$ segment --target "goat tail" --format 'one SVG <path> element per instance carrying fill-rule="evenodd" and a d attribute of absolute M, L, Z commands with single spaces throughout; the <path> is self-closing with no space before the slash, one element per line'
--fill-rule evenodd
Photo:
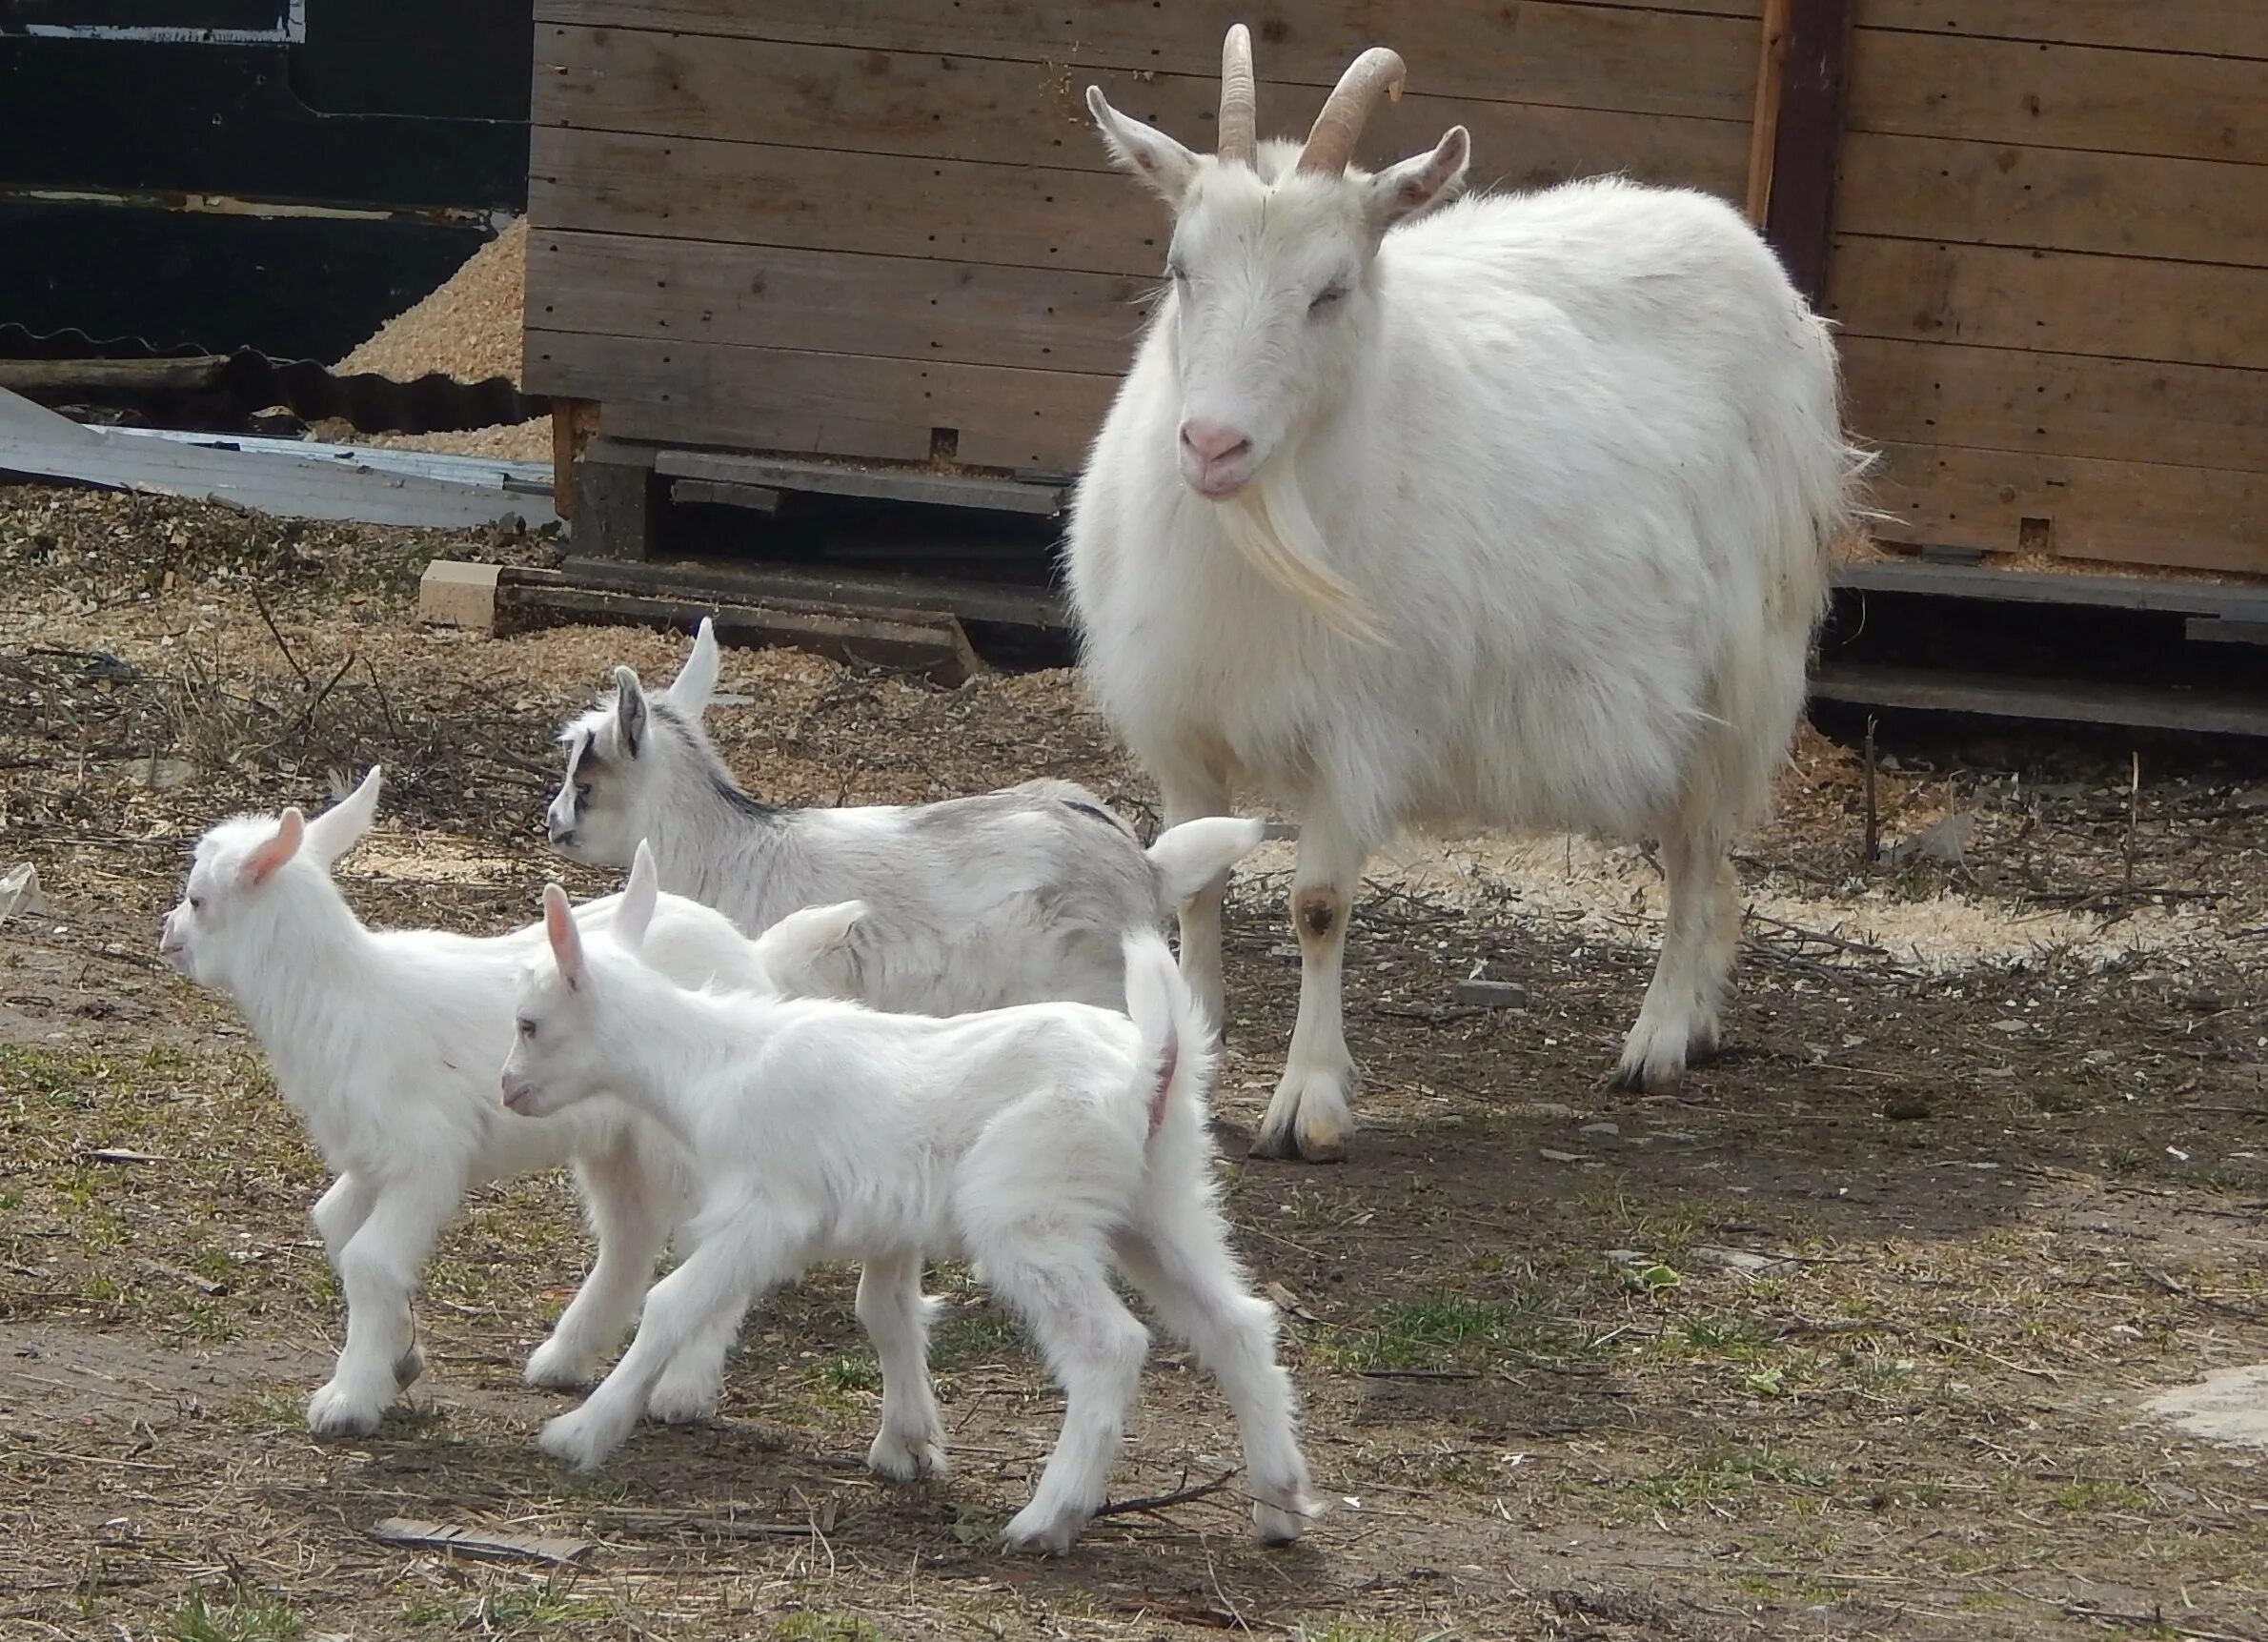
<path fill-rule="evenodd" d="M 1204 1096 L 1209 1085 L 1214 1057 L 1211 1030 L 1203 1007 L 1184 981 L 1164 939 L 1151 930 L 1127 934 L 1123 944 L 1127 1011 L 1139 1033 L 1140 1051 L 1137 1093 L 1146 1108 L 1146 1138 L 1153 1141 L 1168 1123 L 1194 1118 L 1202 1127 Z"/>
<path fill-rule="evenodd" d="M 1265 824 L 1254 819 L 1221 816 L 1195 819 L 1165 829 L 1146 852 L 1159 886 L 1161 902 L 1167 909 L 1177 908 L 1257 848 L 1265 834 Z"/>

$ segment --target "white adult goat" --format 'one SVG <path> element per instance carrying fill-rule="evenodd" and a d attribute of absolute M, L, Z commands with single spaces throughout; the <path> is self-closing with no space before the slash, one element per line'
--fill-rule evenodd
<path fill-rule="evenodd" d="M 550 840 L 564 856 L 593 865 L 624 865 L 640 839 L 655 849 L 663 887 L 719 908 L 753 936 L 798 908 L 859 898 L 870 911 L 806 988 L 889 1009 L 941 1015 L 1059 998 L 1116 1008 L 1124 1000 L 1120 942 L 1126 930 L 1157 928 L 1177 906 L 1256 847 L 1264 831 L 1258 821 L 1217 816 L 1168 830 L 1145 852 L 1131 829 L 1093 794 L 1067 780 L 1041 780 L 974 797 L 911 806 L 783 807 L 758 802 L 737 785 L 699 723 L 719 676 L 720 657 L 711 622 L 704 618 L 686 663 L 666 692 L 649 698 L 632 668 L 617 667 L 615 695 L 561 731 L 567 769 L 546 817 Z"/>
<path fill-rule="evenodd" d="M 1399 57 L 1373 48 L 1347 70 L 1304 145 L 1255 142 L 1250 41 L 1240 25 L 1227 35 L 1218 154 L 1203 157 L 1087 93 L 1111 154 L 1174 208 L 1169 286 L 1090 456 L 1067 542 L 1088 679 L 1114 724 L 1161 783 L 1168 824 L 1225 809 L 1233 779 L 1261 782 L 1298 806 L 1303 824 L 1290 904 L 1305 962 L 1299 1011 L 1284 1073 L 1253 1149 L 1259 1155 L 1335 1158 L 1353 1125 L 1340 974 L 1349 904 L 1367 856 L 1401 827 L 1480 824 L 1660 839 L 1670 906 L 1660 962 L 1621 1057 L 1618 1083 L 1665 1091 L 1715 1042 L 1741 916 L 1729 843 L 1763 809 L 1804 699 L 1807 648 L 1823 604 L 1827 545 L 1850 521 L 1859 457 L 1841 436 L 1830 329 L 1807 310 L 1765 243 L 1721 200 L 1610 179 L 1446 204 L 1463 184 L 1468 132 L 1373 176 L 1347 164 L 1367 113 L 1404 78 Z M 1182 911 L 1184 970 L 1219 1021 L 1221 881 Z"/>
<path fill-rule="evenodd" d="M 868 1464 L 893 1479 L 942 1471 L 944 1432 L 926 1369 L 926 1312 L 918 1285 L 925 1254 L 958 1250 L 1031 1329 L 1067 1395 L 1063 1429 L 1031 1502 L 1005 1529 L 1010 1543 L 1063 1552 L 1100 1504 L 1146 1349 L 1147 1333 L 1111 1288 L 1115 1263 L 1221 1381 L 1241 1425 L 1258 1533 L 1278 1542 L 1298 1536 L 1311 1510 L 1288 1377 L 1274 1357 L 1274 1308 L 1250 1292 L 1228 1248 L 1213 1176 L 1205 1101 L 1212 1062 L 1206 1024 L 1156 931 L 1125 936 L 1126 1014 L 1063 1002 L 951 1017 L 879 1013 L 850 1002 L 687 991 L 637 960 L 642 931 L 627 908 L 605 938 L 583 939 L 555 883 L 543 899 L 552 960 L 532 964 L 517 998 L 517 1037 L 501 1073 L 503 1102 L 519 1113 L 567 1111 L 593 1094 L 614 1091 L 672 1130 L 693 1161 L 699 1194 L 696 1250 L 649 1292 L 636 1341 L 589 1402 L 545 1427 L 543 1449 L 586 1470 L 597 1467 L 629 1432 L 656 1377 L 695 1339 L 825 1257 L 862 1259 L 857 1313 L 878 1348 L 883 1380 L 881 1423 Z"/>
<path fill-rule="evenodd" d="M 353 795 L 311 821 L 294 806 L 278 817 L 243 816 L 218 823 L 197 843 L 182 901 L 164 919 L 160 956 L 190 979 L 231 995 L 259 1040 L 279 1086 L 337 1178 L 312 1212 L 348 1303 L 347 1339 L 333 1378 L 309 1399 L 307 1421 L 315 1434 L 367 1434 L 421 1369 L 410 1302 L 432 1245 L 474 1185 L 574 1162 L 599 1242 L 597 1262 L 553 1332 L 526 1366 L 530 1383 L 563 1388 L 587 1384 L 630 1324 L 661 1249 L 685 1210 L 685 1163 L 669 1133 L 615 1100 L 596 1102 L 560 1120 L 522 1119 L 497 1106 L 494 1070 L 512 1041 L 512 995 L 524 965 L 543 948 L 539 925 L 486 940 L 431 930 L 379 931 L 365 927 L 341 897 L 329 870 L 367 831 L 376 809 L 382 773 L 375 766 Z M 679 897 L 658 897 L 652 857 L 641 851 L 625 892 L 587 903 L 575 916 L 593 931 L 628 917 L 643 929 L 650 961 L 696 985 L 713 979 L 754 989 L 799 977 L 848 926 L 829 908 L 787 920 L 753 946 L 719 913 Z M 716 1329 L 676 1364 L 653 1401 L 658 1416 L 688 1419 L 713 1407 L 732 1329 Z"/>

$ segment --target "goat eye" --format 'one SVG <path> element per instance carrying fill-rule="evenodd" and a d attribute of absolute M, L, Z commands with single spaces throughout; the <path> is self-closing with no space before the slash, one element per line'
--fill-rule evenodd
<path fill-rule="evenodd" d="M 537 1031 L 537 1024 L 531 1020 L 523 1018 L 516 1021 L 516 1025 L 518 1036 L 524 1039 L 533 1039 Z"/>
<path fill-rule="evenodd" d="M 201 911 L 204 906 L 204 897 L 192 895 L 188 898 L 188 904 L 192 910 Z"/>
<path fill-rule="evenodd" d="M 577 781 L 575 786 L 575 794 L 578 802 L 587 804 L 590 801 L 592 792 L 592 784 L 587 781 Z"/>
<path fill-rule="evenodd" d="M 1322 314 L 1347 294 L 1346 287 L 1332 286 L 1321 291 L 1310 302 L 1308 312 L 1311 316 Z"/>

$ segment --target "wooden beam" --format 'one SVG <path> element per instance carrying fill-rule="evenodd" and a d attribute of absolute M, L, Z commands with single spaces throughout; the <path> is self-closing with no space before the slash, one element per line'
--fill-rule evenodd
<path fill-rule="evenodd" d="M 656 470 L 664 476 L 762 486 L 778 490 L 889 500 L 1049 517 L 1061 516 L 1064 487 L 980 476 L 962 476 L 916 470 L 863 468 L 789 458 L 701 451 L 661 450 L 655 457 Z"/>
<path fill-rule="evenodd" d="M 1765 0 L 1761 23 L 1759 59 L 1747 181 L 1746 209 L 1751 223 L 1761 230 L 1766 223 L 1772 189 L 1774 157 L 1786 66 L 1789 16 L 1792 0 Z"/>
<path fill-rule="evenodd" d="M 590 557 L 642 561 L 650 557 L 650 539 L 655 512 L 657 478 L 650 463 L 603 460 L 588 454 L 575 463 L 574 482 L 578 507 L 569 537 L 577 553 Z"/>
<path fill-rule="evenodd" d="M 559 568 L 576 584 L 716 604 L 760 605 L 769 608 L 829 608 L 897 617 L 910 611 L 952 616 L 964 623 L 1022 629 L 1034 635 L 1060 639 L 1071 630 L 1063 599 L 1046 589 L 924 573 L 842 569 L 829 565 L 793 566 L 745 559 L 627 565 L 569 557 Z"/>
<path fill-rule="evenodd" d="M 1947 712 L 2026 720 L 2066 722 L 2268 738 L 2268 700 L 2258 696 L 2180 688 L 2106 684 L 2085 681 L 1949 673 L 1913 668 L 1830 662 L 1816 668 L 1811 682 L 1812 699 L 1863 706 Z"/>
<path fill-rule="evenodd" d="M 597 406 L 591 401 L 562 398 L 552 400 L 553 430 L 554 512 L 563 520 L 573 520 L 575 496 L 575 463 L 596 436 L 597 426 Z"/>
<path fill-rule="evenodd" d="M 1798 289 L 1815 305 L 1824 290 L 1836 168 L 1844 120 L 1845 69 L 1851 32 L 1852 0 L 1789 0 L 1787 32 L 1764 230 Z"/>
<path fill-rule="evenodd" d="M 2162 580 L 2144 577 L 2073 575 L 1959 566 L 1882 562 L 1845 562 L 1834 565 L 1831 578 L 1837 589 L 1997 603 L 2041 604 L 2152 613 L 2228 621 L 2238 625 L 2268 625 L 2268 588 L 2239 583 Z"/>
<path fill-rule="evenodd" d="M 530 567 L 506 567 L 499 575 L 495 597 L 495 631 L 501 635 L 559 623 L 665 625 L 691 632 L 704 617 L 710 618 L 720 642 L 753 646 L 788 645 L 851 663 L 921 673 L 940 684 L 956 685 L 984 670 L 958 619 L 950 614 L 913 609 L 879 610 L 834 608 L 814 602 L 783 600 L 746 605 L 581 584 L 569 573 Z"/>
<path fill-rule="evenodd" d="M 144 397 L 160 394 L 215 392 L 222 388 L 230 359 L 224 355 L 139 359 L 0 359 L 0 387 L 42 402 L 85 397 L 99 399 Z"/>

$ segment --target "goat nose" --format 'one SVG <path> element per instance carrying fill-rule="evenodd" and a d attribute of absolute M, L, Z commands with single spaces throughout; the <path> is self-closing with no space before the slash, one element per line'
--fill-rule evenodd
<path fill-rule="evenodd" d="M 1226 424 L 1195 418 L 1184 421 L 1180 430 L 1180 439 L 1194 454 L 1209 464 L 1226 459 L 1248 451 L 1252 442 L 1243 430 Z"/>

